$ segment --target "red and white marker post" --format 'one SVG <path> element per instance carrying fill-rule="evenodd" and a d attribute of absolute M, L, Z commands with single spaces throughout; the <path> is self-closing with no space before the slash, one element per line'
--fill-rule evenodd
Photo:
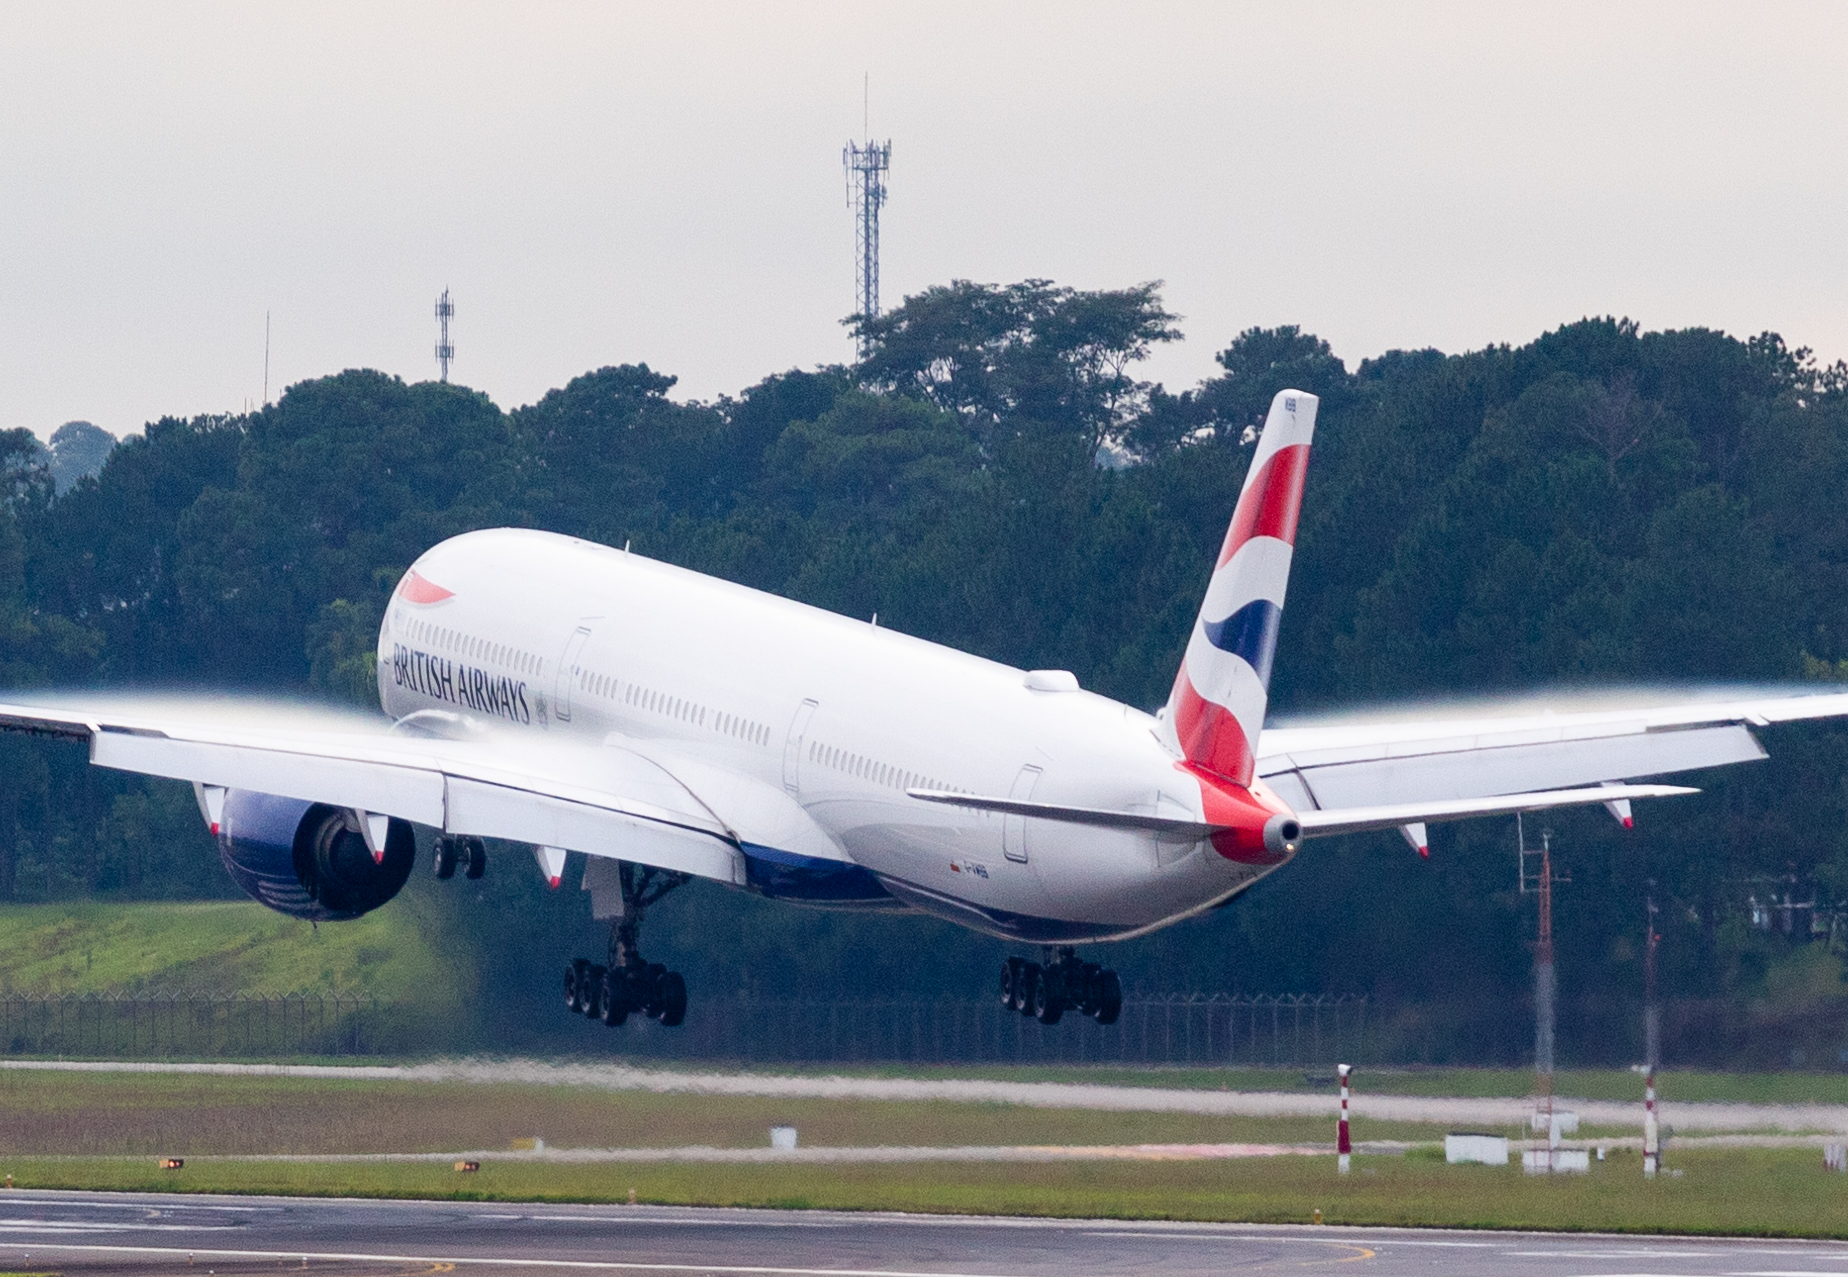
<path fill-rule="evenodd" d="M 1337 1069 L 1340 1085 L 1340 1112 L 1338 1122 L 1338 1174 L 1348 1174 L 1351 1167 L 1351 1146 L 1349 1126 L 1349 1104 L 1350 1092 L 1349 1081 L 1353 1066 L 1339 1063 Z"/>
<path fill-rule="evenodd" d="M 1657 1174 L 1660 1158 L 1655 1086 L 1653 1068 L 1645 1072 L 1645 1095 L 1643 1172 L 1646 1178 L 1652 1178 Z"/>

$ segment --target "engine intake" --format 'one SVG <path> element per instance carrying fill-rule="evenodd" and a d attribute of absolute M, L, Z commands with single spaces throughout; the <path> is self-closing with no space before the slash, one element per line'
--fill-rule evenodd
<path fill-rule="evenodd" d="M 407 881 L 415 859 L 415 834 L 407 821 L 390 819 L 383 858 L 375 862 L 355 816 L 349 810 L 256 792 L 231 790 L 226 794 L 217 842 L 224 865 L 245 892 L 264 905 L 292 917 L 314 921 L 350 921 L 390 901 Z"/>

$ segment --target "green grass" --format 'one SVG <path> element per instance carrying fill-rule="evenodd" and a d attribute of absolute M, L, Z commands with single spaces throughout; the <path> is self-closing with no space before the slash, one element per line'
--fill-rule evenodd
<path fill-rule="evenodd" d="M 417 900 L 408 895 L 399 908 L 378 911 L 352 922 L 317 928 L 251 902 L 0 905 L 0 993 L 71 994 L 165 990 L 223 993 L 339 992 L 458 1005 L 470 992 L 459 987 L 457 966 L 442 955 L 432 921 Z"/>
<path fill-rule="evenodd" d="M 19 1187 L 401 1197 L 471 1200 L 622 1202 L 633 1188 L 644 1203 L 1304 1224 L 1320 1208 L 1327 1223 L 1773 1236 L 1848 1236 L 1840 1176 L 1826 1172 L 1816 1151 L 1690 1152 L 1672 1159 L 1685 1177 L 1643 1180 L 1637 1155 L 1615 1157 L 1584 1176 L 1525 1178 L 1517 1168 L 1453 1167 L 1423 1158 L 1355 1158 L 1355 1174 L 1338 1177 L 1331 1157 L 1289 1157 L 1224 1161 L 1116 1163 L 927 1163 L 907 1165 L 576 1165 L 485 1161 L 478 1174 L 457 1174 L 448 1165 L 269 1163 L 189 1159 L 183 1171 L 161 1172 L 149 1158 L 0 1158 Z"/>
<path fill-rule="evenodd" d="M 0 1070 L 0 1153 L 8 1155 L 201 1155 L 449 1152 L 509 1147 L 512 1140 L 540 1136 L 554 1147 L 765 1146 L 771 1125 L 795 1125 L 810 1146 L 1204 1143 L 1328 1143 L 1335 1133 L 1328 1119 L 1256 1118 L 1045 1108 L 979 1103 L 803 1099 L 600 1091 L 589 1088 L 327 1079 Z M 1441 1127 L 1368 1122 L 1363 1139 L 1441 1140 Z"/>

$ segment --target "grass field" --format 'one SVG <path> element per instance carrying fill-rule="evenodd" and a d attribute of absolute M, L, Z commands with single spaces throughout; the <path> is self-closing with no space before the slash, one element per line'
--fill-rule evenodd
<path fill-rule="evenodd" d="M 452 1005 L 467 997 L 416 899 L 407 897 L 402 908 L 374 913 L 353 922 L 318 928 L 250 902 L 136 903 L 130 906 L 91 902 L 0 906 L 0 993 L 67 994 L 169 990 L 222 993 L 338 992 Z"/>
<path fill-rule="evenodd" d="M 773 1125 L 796 1125 L 804 1144 L 816 1146 L 1328 1142 L 1334 1135 L 1329 1121 L 1035 1108 L 1000 1104 L 803 1099 L 597 1091 L 588 1088 L 156 1074 L 98 1074 L 0 1070 L 0 1155 L 211 1155 L 441 1152 L 509 1147 L 513 1140 L 537 1137 L 556 1147 L 763 1147 Z M 1424 1125 L 1369 1122 L 1365 1139 L 1441 1140 L 1442 1130 Z"/>
<path fill-rule="evenodd" d="M 330 1164 L 189 1160 L 182 1171 L 161 1172 L 150 1158 L 0 1158 L 19 1187 L 449 1198 L 469 1200 L 624 1202 L 632 1188 L 644 1203 L 1288 1223 L 1308 1223 L 1319 1208 L 1327 1223 L 1797 1236 L 1848 1236 L 1847 1185 L 1812 1152 L 1689 1153 L 1673 1160 L 1684 1176 L 1643 1180 L 1638 1155 L 1617 1155 L 1585 1176 L 1529 1178 L 1516 1168 L 1452 1167 L 1425 1157 L 1358 1157 L 1350 1177 L 1336 1176 L 1332 1157 L 1118 1163 L 931 1163 L 896 1165 L 750 1165 L 485 1163 L 479 1173 L 462 1175 L 441 1164 Z"/>

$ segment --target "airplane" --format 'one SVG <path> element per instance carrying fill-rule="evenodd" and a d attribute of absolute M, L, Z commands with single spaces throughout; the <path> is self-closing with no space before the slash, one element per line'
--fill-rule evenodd
<path fill-rule="evenodd" d="M 1633 801 L 1697 792 L 1655 778 L 1766 757 L 1752 728 L 1848 713 L 1848 695 L 1772 696 L 1423 721 L 1360 718 L 1265 728 L 1268 692 L 1318 404 L 1314 394 L 1284 389 L 1273 400 L 1167 703 L 1154 715 L 1082 689 L 1068 670 L 1023 670 L 621 550 L 533 529 L 475 530 L 432 546 L 401 577 L 382 619 L 376 652 L 381 716 L 345 717 L 199 697 L 166 702 L 107 696 L 0 706 L 0 729 L 83 741 L 94 765 L 191 782 L 226 868 L 248 894 L 274 910 L 313 921 L 353 919 L 391 901 L 410 876 L 422 828 L 436 877 L 484 873 L 487 838 L 525 844 L 554 888 L 576 862 L 595 917 L 612 925 L 604 961 L 570 960 L 562 986 L 568 1010 L 614 1027 L 639 1014 L 676 1026 L 688 1012 L 685 979 L 641 955 L 644 914 L 666 893 L 697 877 L 776 899 L 848 909 L 924 912 L 1033 950 L 1002 965 L 998 992 L 1007 1005 L 1050 1026 L 1069 1010 L 1111 1024 L 1123 1002 L 1118 974 L 1077 954 L 1077 947 L 1141 935 L 1225 904 L 1322 837 L 1395 828 L 1423 855 L 1430 823 L 1599 803 L 1629 826 Z"/>

